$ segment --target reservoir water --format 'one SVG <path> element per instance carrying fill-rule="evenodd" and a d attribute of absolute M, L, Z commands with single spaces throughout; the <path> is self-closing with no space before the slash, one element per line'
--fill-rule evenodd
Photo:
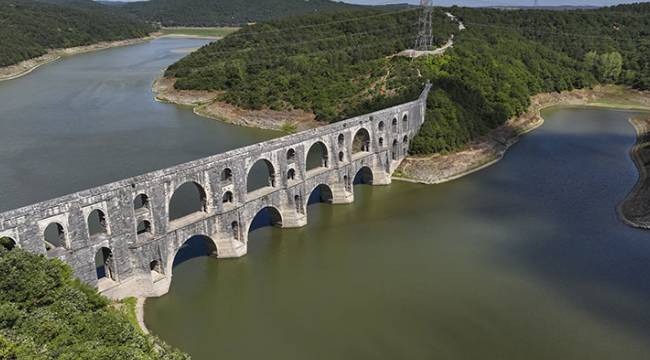
<path fill-rule="evenodd" d="M 355 186 L 355 203 L 348 205 L 313 204 L 308 207 L 309 225 L 299 229 L 259 228 L 250 234 L 248 256 L 228 261 L 199 256 L 176 265 L 170 293 L 147 301 L 144 319 L 152 332 L 198 359 L 650 359 L 650 232 L 629 228 L 617 218 L 616 207 L 636 182 L 637 172 L 627 152 L 634 143 L 634 133 L 627 120 L 634 112 L 581 109 L 558 109 L 545 113 L 546 124 L 520 140 L 497 165 L 450 183 L 432 186 L 396 182 L 386 187 Z M 231 126 L 197 117 L 190 110 L 151 101 L 150 85 L 161 69 L 183 55 L 178 49 L 200 46 L 202 41 L 161 39 L 145 44 L 78 56 L 46 66 L 25 77 L 0 84 L 0 208 L 7 209 L 255 142 L 276 134 Z"/>
<path fill-rule="evenodd" d="M 515 145 L 501 162 L 478 173 L 447 184 L 428 186 L 397 182 L 385 187 L 355 186 L 355 204 L 345 205 L 314 204 L 308 208 L 309 224 L 299 230 L 264 228 L 251 232 L 247 257 L 224 261 L 200 256 L 176 266 L 170 294 L 147 301 L 145 321 L 153 332 L 199 359 L 646 359 L 650 358 L 650 232 L 629 228 L 618 219 L 615 208 L 634 184 L 637 173 L 627 153 L 634 142 L 633 128 L 626 121 L 633 113 L 605 110 L 563 109 L 546 113 L 547 123 Z"/>
<path fill-rule="evenodd" d="M 208 42 L 204 40 L 175 39 L 163 38 L 147 43 L 78 55 L 44 66 L 21 78 L 0 83 L 0 210 L 7 210 L 181 163 L 257 142 L 278 135 L 271 132 L 229 125 L 194 115 L 190 109 L 154 101 L 151 88 L 153 82 L 167 66 L 184 56 L 192 49 Z"/>

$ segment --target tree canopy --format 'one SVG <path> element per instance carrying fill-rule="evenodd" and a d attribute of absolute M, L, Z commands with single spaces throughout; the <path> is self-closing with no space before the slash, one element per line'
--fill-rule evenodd
<path fill-rule="evenodd" d="M 89 0 L 54 0 L 46 1 L 24 0 L 0 0 L 0 57 L 0 66 L 12 65 L 18 62 L 43 55 L 50 49 L 72 47 L 92 44 L 103 41 L 111 41 L 142 37 L 155 30 L 152 26 L 107 6 L 96 4 Z"/>
<path fill-rule="evenodd" d="M 129 321 L 125 314 L 110 306 L 109 301 L 98 294 L 95 290 L 73 278 L 71 269 L 61 261 L 48 259 L 42 255 L 34 255 L 18 248 L 8 251 L 4 246 L 0 246 L 0 319 L 0 359 L 107 359 L 189 359 L 186 355 L 170 348 L 155 337 L 144 334 Z"/>

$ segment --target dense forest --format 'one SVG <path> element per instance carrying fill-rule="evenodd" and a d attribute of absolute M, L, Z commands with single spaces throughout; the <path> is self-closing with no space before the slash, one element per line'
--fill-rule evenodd
<path fill-rule="evenodd" d="M 17 248 L 9 250 L 0 245 L 0 321 L 0 359 L 12 360 L 17 359 L 189 359 L 186 355 L 170 348 L 155 337 L 143 334 L 129 319 L 126 313 L 110 305 L 109 301 L 94 290 L 73 278 L 71 269 L 60 260 L 50 260 L 41 255 L 35 255 Z"/>
<path fill-rule="evenodd" d="M 332 121 L 356 112 L 357 104 L 377 97 L 382 90 L 380 84 L 394 72 L 392 62 L 385 57 L 412 46 L 416 34 L 417 12 L 413 10 L 390 12 L 374 10 L 343 12 L 325 15 L 314 15 L 275 21 L 247 27 L 221 41 L 206 46 L 170 67 L 166 75 L 178 78 L 176 87 L 182 89 L 227 90 L 224 96 L 227 101 L 246 108 L 259 109 L 265 106 L 275 110 L 298 108 L 315 112 L 320 120 Z M 444 43 L 457 28 L 442 12 L 437 11 L 434 19 L 435 39 L 438 44 Z"/>
<path fill-rule="evenodd" d="M 27 0 L 0 0 L 0 66 L 12 65 L 18 62 L 43 55 L 50 49 L 87 45 L 103 41 L 110 41 L 142 37 L 153 31 L 153 27 L 111 7 L 97 4 L 89 0 L 49 0 L 45 1 Z"/>
<path fill-rule="evenodd" d="M 421 154 L 454 150 L 527 109 L 532 94 L 588 87 L 600 83 L 619 83 L 642 89 L 650 88 L 650 53 L 649 48 L 650 20 L 648 4 L 635 4 L 602 9 L 565 11 L 476 9 L 462 8 L 436 9 L 433 27 L 438 45 L 454 34 L 454 46 L 442 56 L 411 59 L 389 56 L 414 44 L 417 10 L 409 9 L 385 12 L 374 10 L 340 12 L 335 15 L 293 18 L 249 26 L 219 42 L 208 45 L 168 68 L 166 75 L 177 78 L 176 88 L 224 91 L 221 99 L 244 108 L 289 110 L 296 108 L 314 112 L 321 121 L 333 121 L 374 110 L 407 99 L 415 98 L 427 80 L 435 85 L 429 99 L 426 124 L 411 144 L 411 152 Z M 468 29 L 461 31 L 445 14 L 447 10 L 463 21 Z"/>
<path fill-rule="evenodd" d="M 148 21 L 160 23 L 164 26 L 211 26 L 240 25 L 258 21 L 277 19 L 289 16 L 295 16 L 331 10 L 339 10 L 358 7 L 358 6 L 336 2 L 329 0 L 194 0 L 150 0 L 128 3 L 121 6 L 126 11 Z"/>

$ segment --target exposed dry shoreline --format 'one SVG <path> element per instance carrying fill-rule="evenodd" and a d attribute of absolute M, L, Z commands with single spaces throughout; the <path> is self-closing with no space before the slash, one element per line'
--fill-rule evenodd
<path fill-rule="evenodd" d="M 274 130 L 289 131 L 300 131 L 326 124 L 316 121 L 314 114 L 302 110 L 278 111 L 268 109 L 256 110 L 245 110 L 216 99 L 223 93 L 217 92 L 190 90 L 178 90 L 174 88 L 175 79 L 162 77 L 155 81 L 152 88 L 157 101 L 165 102 L 192 107 L 195 114 L 237 125 Z"/>
<path fill-rule="evenodd" d="M 141 329 L 145 334 L 149 334 L 150 332 L 146 325 L 144 321 L 144 305 L 146 301 L 146 298 L 142 297 L 138 297 L 136 302 L 135 309 L 135 313 L 138 324 Z"/>
<path fill-rule="evenodd" d="M 618 208 L 618 212 L 621 219 L 628 224 L 632 226 L 646 229 L 650 229 L 650 179 L 648 176 L 650 168 L 650 113 L 646 116 L 641 116 L 630 119 L 630 122 L 633 126 L 637 134 L 637 141 L 630 151 L 630 155 L 637 168 L 639 175 L 639 179 L 632 190 Z"/>
<path fill-rule="evenodd" d="M 533 130 L 542 125 L 544 121 L 540 112 L 545 108 L 556 106 L 580 106 L 644 110 L 650 110 L 650 93 L 633 90 L 617 86 L 599 86 L 592 89 L 587 89 L 568 91 L 560 93 L 548 93 L 536 95 L 531 98 L 531 104 L 526 113 L 509 120 L 502 126 L 493 130 L 486 135 L 472 142 L 466 149 L 449 154 L 436 154 L 425 157 L 407 157 L 402 163 L 393 177 L 395 179 L 428 184 L 435 184 L 450 181 L 480 170 L 500 160 L 504 155 L 508 148 L 517 142 L 521 135 Z"/>

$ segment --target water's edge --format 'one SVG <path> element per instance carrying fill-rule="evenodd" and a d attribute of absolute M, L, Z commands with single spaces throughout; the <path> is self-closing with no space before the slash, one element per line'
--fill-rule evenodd
<path fill-rule="evenodd" d="M 648 157 L 644 155 L 644 150 L 650 143 L 650 115 L 646 118 L 633 117 L 628 120 L 635 130 L 636 134 L 636 142 L 630 150 L 630 156 L 639 174 L 637 182 L 617 208 L 617 212 L 621 221 L 633 227 L 644 229 L 650 229 L 650 217 L 646 209 L 648 197 L 650 197 L 650 182 L 649 173 L 650 163 L 643 159 Z"/>

